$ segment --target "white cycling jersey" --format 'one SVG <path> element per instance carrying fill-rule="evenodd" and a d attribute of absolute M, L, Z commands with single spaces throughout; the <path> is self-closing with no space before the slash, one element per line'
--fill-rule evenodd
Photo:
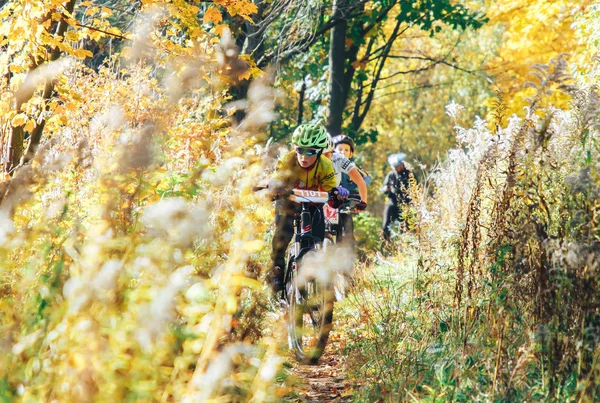
<path fill-rule="evenodd" d="M 334 168 L 335 174 L 336 186 L 340 185 L 342 177 L 342 173 L 348 174 L 356 167 L 355 163 L 351 161 L 342 155 L 336 152 L 334 152 L 331 159 Z"/>

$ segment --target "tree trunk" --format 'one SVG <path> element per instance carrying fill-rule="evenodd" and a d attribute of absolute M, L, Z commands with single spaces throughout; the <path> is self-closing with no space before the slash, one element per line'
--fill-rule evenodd
<path fill-rule="evenodd" d="M 31 134 L 26 153 L 24 145 L 25 135 L 24 125 L 13 127 L 9 135 L 7 143 L 8 145 L 7 154 L 4 167 L 4 172 L 12 175 L 14 171 L 21 163 L 25 163 L 32 159 L 41 140 L 46 120 L 42 119 L 33 130 Z M 42 97 L 45 104 L 44 113 L 48 110 L 48 101 L 51 97 L 54 91 L 54 83 L 47 81 Z M 55 37 L 63 37 L 69 25 L 65 20 L 61 20 L 58 24 L 54 33 Z M 56 61 L 60 56 L 60 49 L 56 46 L 50 53 L 49 62 Z M 66 12 L 72 14 L 77 0 L 69 0 L 64 6 Z M 21 111 L 23 105 L 29 100 L 24 100 L 16 106 L 17 113 Z"/>
<path fill-rule="evenodd" d="M 393 45 L 394 41 L 398 38 L 400 29 L 402 24 L 402 20 L 398 20 L 392 34 L 389 38 L 384 46 L 382 53 L 376 66 L 373 78 L 370 84 L 370 88 L 366 98 L 364 101 L 357 100 L 352 119 L 352 128 L 354 131 L 358 131 L 365 119 L 367 115 L 374 97 L 377 85 L 381 77 L 382 72 Z M 362 94 L 362 88 L 361 90 L 361 96 Z"/>
<path fill-rule="evenodd" d="M 326 126 L 329 133 L 333 136 L 340 134 L 343 122 L 343 113 L 345 106 L 344 92 L 345 64 L 346 55 L 345 48 L 347 25 L 347 21 L 344 12 L 347 0 L 334 0 L 332 19 L 339 19 L 341 22 L 334 26 L 331 31 L 330 38 L 329 67 L 329 118 Z"/>
<path fill-rule="evenodd" d="M 305 94 L 307 86 L 306 84 L 306 80 L 303 80 L 302 86 L 299 95 L 298 111 L 297 120 L 297 125 L 303 124 L 302 123 L 303 119 L 304 107 L 304 102 Z"/>
<path fill-rule="evenodd" d="M 242 22 L 239 30 L 244 34 L 237 36 L 236 43 L 241 50 L 241 54 L 250 55 L 253 60 L 259 60 L 264 54 L 264 30 L 255 24 L 248 22 Z M 235 85 L 229 90 L 233 100 L 241 100 L 247 98 L 250 81 L 245 79 Z M 264 17 L 266 6 L 265 2 L 258 4 L 258 10 L 256 14 L 256 20 L 261 22 Z M 236 110 L 233 117 L 240 123 L 246 116 L 245 110 Z"/>

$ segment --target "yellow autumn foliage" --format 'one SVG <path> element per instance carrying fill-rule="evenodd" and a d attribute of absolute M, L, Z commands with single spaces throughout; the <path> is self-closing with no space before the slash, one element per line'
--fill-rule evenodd
<path fill-rule="evenodd" d="M 3 191 L 0 217 L 0 401 L 194 401 L 229 395 L 232 401 L 274 395 L 272 377 L 277 374 L 280 324 L 273 324 L 266 336 L 262 336 L 261 312 L 265 309 L 266 287 L 256 261 L 264 259 L 265 237 L 270 220 L 268 200 L 258 199 L 249 191 L 265 169 L 264 151 L 253 146 L 265 141 L 264 127 L 274 106 L 274 94 L 266 76 L 256 78 L 248 104 L 250 118 L 235 126 L 222 108 L 227 101 L 228 66 L 238 56 L 216 57 L 233 48 L 230 34 L 216 40 L 191 17 L 199 9 L 185 2 L 144 2 L 146 13 L 141 13 L 123 56 L 115 56 L 95 71 L 76 61 L 64 66 L 45 62 L 47 47 L 58 46 L 65 56 L 85 57 L 88 51 L 65 43 L 47 32 L 36 41 L 22 30 L 10 39 L 7 56 L 12 64 L 1 66 L 4 77 L 10 67 L 13 76 L 2 82 L 2 123 L 17 126 L 25 125 L 47 108 L 43 141 L 34 159 L 0 185 Z M 30 15 L 2 13 L 2 20 L 19 28 L 39 18 L 59 3 L 14 1 L 11 10 L 31 10 Z M 191 35 L 182 42 L 161 29 L 172 18 Z M 91 29 L 72 27 L 65 37 L 69 42 L 84 37 Z M 47 81 L 55 82 L 56 96 L 46 99 L 41 94 Z M 43 55 L 36 70 L 27 65 L 27 54 Z M 249 7 L 230 2 L 223 8 L 239 14 Z M 267 365 L 273 369 L 271 378 L 257 375 Z M 11 93 L 23 100 L 18 109 Z"/>
<path fill-rule="evenodd" d="M 527 103 L 526 98 L 531 97 L 534 92 L 530 89 L 524 89 L 524 83 L 535 80 L 531 73 L 533 66 L 547 63 L 562 54 L 568 54 L 568 61 L 574 65 L 583 66 L 590 62 L 592 54 L 581 51 L 588 45 L 585 38 L 577 37 L 574 27 L 576 21 L 589 12 L 594 0 L 558 0 L 554 1 L 540 0 L 527 1 L 521 0 L 495 0 L 487 2 L 489 7 L 487 13 L 491 24 L 500 25 L 503 29 L 501 45 L 495 58 L 487 64 L 486 71 L 493 77 L 494 83 L 506 99 L 510 100 L 509 112 L 524 113 L 522 109 Z M 564 92 L 556 91 L 549 102 L 555 106 L 565 108 L 568 104 L 569 98 Z"/>

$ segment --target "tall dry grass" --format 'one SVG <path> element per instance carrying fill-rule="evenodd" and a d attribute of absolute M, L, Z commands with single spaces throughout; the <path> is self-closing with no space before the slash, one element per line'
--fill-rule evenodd
<path fill-rule="evenodd" d="M 472 128 L 455 127 L 460 147 L 450 151 L 446 160 L 424 184 L 433 190 L 433 197 L 425 191 L 415 195 L 418 227 L 414 233 L 403 236 L 397 258 L 377 268 L 375 281 L 367 281 L 348 309 L 363 313 L 354 327 L 364 329 L 350 345 L 349 354 L 358 362 L 356 375 L 366 374 L 381 382 L 361 395 L 367 400 L 383 393 L 392 396 L 392 400 L 457 401 L 595 401 L 599 400 L 600 306 L 600 253 L 598 217 L 600 198 L 599 98 L 596 80 L 574 80 L 563 58 L 534 69 L 536 96 L 531 99 L 524 119 L 504 116 L 500 98 L 493 121 L 477 120 Z M 558 110 L 547 102 L 554 90 L 566 92 L 572 99 L 570 110 Z M 460 105 L 450 104 L 446 112 L 455 119 L 460 112 Z"/>
<path fill-rule="evenodd" d="M 268 292 L 263 280 L 267 232 L 273 216 L 268 200 L 257 199 L 249 190 L 258 182 L 271 158 L 261 146 L 266 140 L 263 128 L 272 120 L 277 95 L 266 74 L 251 83 L 246 102 L 224 110 L 228 89 L 247 65 L 240 60 L 231 36 L 226 33 L 214 47 L 210 37 L 182 56 L 156 46 L 155 12 L 149 12 L 125 58 L 114 59 L 97 73 L 75 64 L 64 72 L 57 100 L 64 103 L 54 118 L 61 122 L 46 131 L 47 138 L 33 162 L 21 168 L 11 180 L 4 183 L 0 210 L 0 398 L 4 401 L 207 401 L 218 396 L 234 401 L 267 401 L 277 393 L 275 379 L 282 361 L 278 354 L 283 339 L 279 322 L 265 318 Z M 236 108 L 245 110 L 245 120 L 235 122 L 231 117 Z"/>

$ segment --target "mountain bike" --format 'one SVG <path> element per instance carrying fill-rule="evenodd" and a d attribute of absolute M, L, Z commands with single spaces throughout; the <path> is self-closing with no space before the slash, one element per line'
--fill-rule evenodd
<path fill-rule="evenodd" d="M 314 253 L 322 249 L 322 240 L 312 234 L 312 217 L 308 205 L 325 205 L 330 199 L 330 193 L 300 189 L 293 189 L 288 197 L 290 201 L 300 204 L 301 210 L 294 216 L 294 234 L 290 245 L 284 274 L 284 282 L 283 297 L 287 304 L 288 315 L 287 316 L 288 340 L 290 348 L 294 353 L 297 360 L 302 363 L 313 364 L 317 362 L 324 352 L 332 326 L 334 296 L 330 273 L 320 267 L 310 267 L 305 263 L 307 255 Z"/>
<path fill-rule="evenodd" d="M 362 200 L 360 198 L 348 197 L 340 207 L 336 208 L 324 206 L 325 222 L 325 238 L 323 241 L 323 249 L 326 250 L 331 248 L 340 241 L 338 239 L 345 239 L 345 227 L 339 226 L 341 215 L 348 214 L 357 214 L 356 208 Z M 335 270 L 333 274 L 333 288 L 336 301 L 341 301 L 344 297 L 349 284 L 349 275 L 341 270 Z M 352 254 L 352 251 L 346 252 Z"/>
<path fill-rule="evenodd" d="M 308 206 L 312 204 L 326 204 L 329 199 L 329 193 L 295 189 L 289 199 L 301 205 L 301 211 L 294 219 L 294 234 L 288 256 L 285 274 L 285 298 L 288 304 L 288 338 L 290 347 L 294 352 L 297 360 L 303 363 L 316 363 L 323 353 L 332 327 L 334 295 L 330 275 L 325 271 L 320 271 L 315 267 L 306 267 L 302 262 L 309 253 L 317 251 L 322 248 L 322 240 L 312 234 L 312 219 Z"/>

